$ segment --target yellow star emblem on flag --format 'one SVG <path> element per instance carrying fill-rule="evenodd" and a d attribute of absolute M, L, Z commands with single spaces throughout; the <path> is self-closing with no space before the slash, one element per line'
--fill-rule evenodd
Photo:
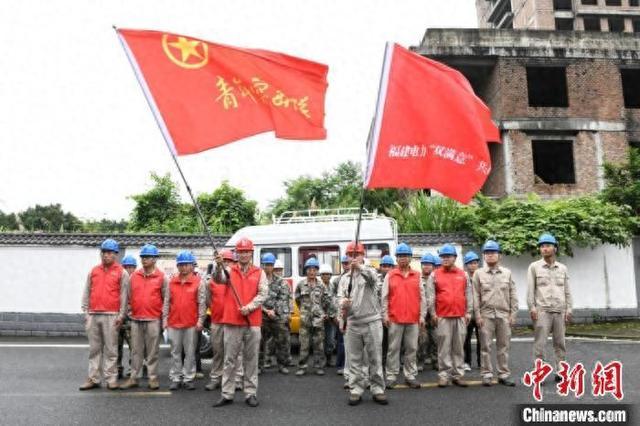
<path fill-rule="evenodd" d="M 183 68 L 192 69 L 197 69 L 206 65 L 208 61 L 208 45 L 204 42 L 186 37 L 164 34 L 162 37 L 162 46 L 165 53 L 170 60 L 175 64 Z"/>

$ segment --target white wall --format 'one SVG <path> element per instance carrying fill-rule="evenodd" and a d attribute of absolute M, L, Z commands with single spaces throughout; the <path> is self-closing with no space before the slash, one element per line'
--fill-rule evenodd
<path fill-rule="evenodd" d="M 610 245 L 605 245 L 593 249 L 587 248 L 575 248 L 573 257 L 562 256 L 559 261 L 565 264 L 569 271 L 571 293 L 573 297 L 573 308 L 578 309 L 637 308 L 637 300 L 632 247 L 621 248 Z M 528 265 L 537 258 L 526 255 L 517 257 L 504 257 L 503 264 L 512 270 L 518 289 L 519 304 L 521 309 L 527 309 L 526 303 L 527 281 L 526 276 Z"/>
<path fill-rule="evenodd" d="M 83 287 L 90 268 L 99 262 L 99 251 L 94 248 L 68 247 L 10 247 L 0 247 L 0 312 L 25 312 L 80 313 L 81 299 Z"/>
<path fill-rule="evenodd" d="M 34 312 L 79 313 L 82 291 L 86 276 L 91 267 L 99 263 L 99 251 L 94 248 L 70 247 L 0 247 L 0 312 Z M 574 300 L 574 308 L 606 309 L 637 308 L 637 300 L 632 247 L 621 248 L 607 245 L 592 249 L 575 249 L 574 257 L 563 257 L 559 259 L 569 267 L 571 289 Z M 502 264 L 513 271 L 518 290 L 520 309 L 526 309 L 526 273 L 528 266 L 535 258 L 526 255 L 515 257 L 504 257 Z M 174 270 L 176 249 L 162 250 L 158 266 L 168 272 Z M 204 270 L 210 255 L 204 251 L 197 253 L 200 267 Z M 414 253 L 421 254 L 426 250 L 435 253 L 436 247 L 414 247 Z M 137 254 L 137 248 L 128 250 L 124 253 Z"/>

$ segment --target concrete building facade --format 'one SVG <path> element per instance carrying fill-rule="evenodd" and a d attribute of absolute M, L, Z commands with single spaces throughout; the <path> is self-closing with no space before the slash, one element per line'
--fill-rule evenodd
<path fill-rule="evenodd" d="M 484 28 L 539 30 L 567 30 L 623 33 L 640 33 L 640 0 L 476 0 L 476 5 L 479 27 Z"/>

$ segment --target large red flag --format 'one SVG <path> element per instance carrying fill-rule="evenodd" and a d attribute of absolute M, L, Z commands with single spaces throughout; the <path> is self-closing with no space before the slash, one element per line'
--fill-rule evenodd
<path fill-rule="evenodd" d="M 436 61 L 425 58 L 395 44 L 387 44 L 375 120 L 369 144 L 365 188 L 430 188 L 461 202 L 468 203 L 476 192 L 482 187 L 491 169 L 491 163 L 487 142 L 500 142 L 499 131 L 491 120 L 490 110 L 474 93 L 470 84 L 461 73 Z"/>
<path fill-rule="evenodd" d="M 307 140 L 327 138 L 324 126 L 324 102 L 327 85 L 326 76 L 329 69 L 326 65 L 279 53 L 262 50 L 233 47 L 169 33 L 123 29 L 117 29 L 119 36 L 166 139 L 174 153 L 180 155 L 196 153 L 263 132 L 274 131 L 277 138 Z"/>

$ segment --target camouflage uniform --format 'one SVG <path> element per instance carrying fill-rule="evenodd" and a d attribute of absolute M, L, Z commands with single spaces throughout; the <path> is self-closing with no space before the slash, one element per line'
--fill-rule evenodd
<path fill-rule="evenodd" d="M 300 310 L 300 329 L 299 333 L 300 345 L 300 355 L 298 365 L 300 369 L 306 369 L 309 356 L 310 344 L 312 348 L 316 366 L 321 369 L 325 365 L 324 342 L 325 337 L 324 328 L 324 321 L 326 317 L 336 317 L 336 308 L 331 293 L 322 282 L 320 278 L 316 278 L 315 285 L 310 285 L 306 278 L 299 282 L 295 292 L 295 300 Z"/>
<path fill-rule="evenodd" d="M 262 334 L 262 338 L 260 347 L 259 364 L 260 370 L 264 367 L 265 356 L 270 356 L 269 349 L 269 343 L 274 342 L 277 361 L 280 368 L 287 366 L 287 362 L 290 352 L 290 332 L 289 328 L 290 308 L 290 289 L 288 284 L 279 276 L 273 275 L 269 283 L 269 289 L 268 296 L 262 306 L 263 313 Z M 264 311 L 266 310 L 274 310 L 276 315 L 275 319 L 270 319 Z"/>
<path fill-rule="evenodd" d="M 123 358 L 124 344 L 126 342 L 129 349 L 129 370 L 131 366 L 131 326 L 130 321 L 128 316 L 126 316 L 122 326 L 120 327 L 118 337 L 118 348 L 117 363 L 118 377 L 119 379 L 123 378 L 124 374 L 124 370 L 122 362 Z"/>
<path fill-rule="evenodd" d="M 419 367 L 423 365 L 429 359 L 434 370 L 437 369 L 437 344 L 435 336 L 435 328 L 431 322 L 429 313 L 428 312 L 425 321 L 426 326 L 425 329 L 420 331 L 419 336 L 417 358 L 417 362 Z M 422 275 L 421 281 L 426 293 L 428 277 Z"/>
<path fill-rule="evenodd" d="M 337 319 L 337 308 L 336 304 L 337 290 L 337 282 L 330 280 L 328 286 L 325 287 L 329 292 L 332 305 L 336 307 L 336 311 L 334 316 L 328 316 L 324 323 L 325 338 L 324 343 L 324 349 L 326 365 L 335 365 L 332 361 L 334 352 L 335 352 L 337 344 L 337 331 L 338 327 L 336 323 Z"/>

